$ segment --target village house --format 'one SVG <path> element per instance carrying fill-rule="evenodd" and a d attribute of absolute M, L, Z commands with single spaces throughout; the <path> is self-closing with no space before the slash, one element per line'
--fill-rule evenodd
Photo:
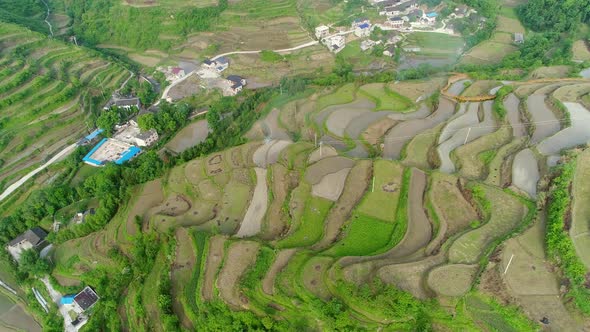
<path fill-rule="evenodd" d="M 394 45 L 390 45 L 390 46 L 386 48 L 383 52 L 384 57 L 385 56 L 392 57 L 395 55 L 395 51 L 396 47 Z"/>
<path fill-rule="evenodd" d="M 216 64 L 216 70 L 220 73 L 227 69 L 229 66 L 229 61 L 228 59 L 224 57 L 221 57 L 215 60 Z"/>
<path fill-rule="evenodd" d="M 431 25 L 435 23 L 438 16 L 438 13 L 434 12 L 430 12 L 423 16 L 422 18 L 424 22 Z"/>
<path fill-rule="evenodd" d="M 385 42 L 385 45 L 394 45 L 403 40 L 403 39 L 404 38 L 399 35 L 395 35 L 391 37 Z"/>
<path fill-rule="evenodd" d="M 72 219 L 71 223 L 76 224 L 82 224 L 85 220 L 88 215 L 94 215 L 95 213 L 95 211 L 92 207 L 91 209 L 81 212 L 76 213 Z"/>
<path fill-rule="evenodd" d="M 386 25 L 392 28 L 399 29 L 403 27 L 405 21 L 400 17 L 391 17 L 386 21 Z"/>
<path fill-rule="evenodd" d="M 47 234 L 44 230 L 39 227 L 35 227 L 31 229 L 26 231 L 8 243 L 7 249 L 12 256 L 15 260 L 15 261 L 19 261 L 21 255 L 23 251 L 31 249 L 39 250 L 43 248 L 46 243 L 45 239 Z"/>
<path fill-rule="evenodd" d="M 376 44 L 375 41 L 368 39 L 367 40 L 363 40 L 360 45 L 360 47 L 362 51 L 366 51 L 372 48 Z"/>
<path fill-rule="evenodd" d="M 104 110 L 108 110 L 113 107 L 122 108 L 128 110 L 129 110 L 134 107 L 138 109 L 140 109 L 140 102 L 139 98 L 135 97 L 123 98 L 113 94 L 113 95 L 109 101 L 103 108 Z"/>
<path fill-rule="evenodd" d="M 151 146 L 151 145 L 157 141 L 159 137 L 158 136 L 157 132 L 154 128 L 144 132 L 140 132 L 135 138 L 136 144 L 141 147 Z"/>
<path fill-rule="evenodd" d="M 328 36 L 329 34 L 329 27 L 328 27 L 324 25 L 321 25 L 315 28 L 315 35 L 318 40 L 320 40 Z"/>
<path fill-rule="evenodd" d="M 324 44 L 327 46 L 330 51 L 330 52 L 337 53 L 344 49 L 345 45 L 345 37 L 341 35 L 337 35 L 330 37 L 323 40 Z"/>
<path fill-rule="evenodd" d="M 399 16 L 397 15 L 407 14 L 418 7 L 418 1 L 416 0 L 411 0 L 407 1 L 403 1 L 390 6 L 384 7 L 384 9 L 379 12 L 380 15 L 384 15 L 389 17 L 392 16 Z"/>
<path fill-rule="evenodd" d="M 468 7 L 469 6 L 464 5 L 460 5 L 455 8 L 454 12 L 449 15 L 450 17 L 455 18 L 461 18 L 468 17 L 471 13 L 476 12 Z"/>
<path fill-rule="evenodd" d="M 404 48 L 403 46 L 403 51 L 408 52 L 416 53 L 421 51 L 421 48 L 416 46 L 405 46 Z"/>
<path fill-rule="evenodd" d="M 226 78 L 229 84 L 229 88 L 230 94 L 234 95 L 240 92 L 247 83 L 245 79 L 237 75 L 230 75 Z"/>
<path fill-rule="evenodd" d="M 368 24 L 370 27 L 370 23 L 369 19 L 365 18 L 357 18 L 352 22 L 351 27 L 353 29 L 355 29 L 361 26 L 362 25 Z"/>
<path fill-rule="evenodd" d="M 60 304 L 63 305 L 71 306 L 71 309 L 78 314 L 84 313 L 94 306 L 98 302 L 99 298 L 95 291 L 87 285 L 82 291 L 75 295 L 66 295 L 61 298 Z"/>
<path fill-rule="evenodd" d="M 182 68 L 178 67 L 173 67 L 175 68 L 171 68 L 171 74 L 170 78 L 173 80 L 179 79 L 185 76 L 185 72 Z"/>
<path fill-rule="evenodd" d="M 521 33 L 514 33 L 514 43 L 518 44 L 522 44 L 524 41 L 524 35 Z"/>
<path fill-rule="evenodd" d="M 370 36 L 371 32 L 371 25 L 368 23 L 363 23 L 355 28 L 354 34 L 358 37 L 361 38 Z"/>
<path fill-rule="evenodd" d="M 215 69 L 216 65 L 216 64 L 215 60 L 205 59 L 202 64 L 202 67 L 209 69 Z"/>

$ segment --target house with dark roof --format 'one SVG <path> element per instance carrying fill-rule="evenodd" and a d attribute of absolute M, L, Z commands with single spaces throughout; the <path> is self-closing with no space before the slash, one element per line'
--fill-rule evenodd
<path fill-rule="evenodd" d="M 236 75 L 229 75 L 227 78 L 230 87 L 229 88 L 230 94 L 234 95 L 240 92 L 247 83 L 246 79 L 240 76 Z"/>
<path fill-rule="evenodd" d="M 150 130 L 142 132 L 141 132 L 135 136 L 135 140 L 137 145 L 140 146 L 151 146 L 153 143 L 157 141 L 159 137 L 158 136 L 157 131 L 154 129 L 150 129 Z"/>
<path fill-rule="evenodd" d="M 99 299 L 98 295 L 96 293 L 93 289 L 87 286 L 73 298 L 73 302 L 74 310 L 79 313 L 85 312 L 94 306 Z"/>
<path fill-rule="evenodd" d="M 223 71 L 229 67 L 229 59 L 228 59 L 224 57 L 221 57 L 215 60 L 216 64 L 216 67 L 215 67 L 218 72 L 222 72 Z"/>
<path fill-rule="evenodd" d="M 404 24 L 404 20 L 400 17 L 391 17 L 386 21 L 386 25 L 387 25 L 393 28 L 398 28 L 396 29 L 402 28 Z"/>
<path fill-rule="evenodd" d="M 524 41 L 524 35 L 521 33 L 514 33 L 514 43 L 518 44 L 522 44 Z"/>
<path fill-rule="evenodd" d="M 355 29 L 360 26 L 365 24 L 369 24 L 370 26 L 370 20 L 366 18 L 358 18 L 354 20 L 351 25 L 352 29 Z"/>
<path fill-rule="evenodd" d="M 47 235 L 45 231 L 39 227 L 35 227 L 31 229 L 26 231 L 8 243 L 7 249 L 12 256 L 18 262 L 23 251 L 31 249 L 40 250 L 44 247 L 46 243 L 45 239 Z"/>
<path fill-rule="evenodd" d="M 139 98 L 135 97 L 125 98 L 121 98 L 117 96 L 112 96 L 108 103 L 103 107 L 104 110 L 108 110 L 112 107 L 123 108 L 129 110 L 133 107 L 140 108 L 140 102 Z"/>

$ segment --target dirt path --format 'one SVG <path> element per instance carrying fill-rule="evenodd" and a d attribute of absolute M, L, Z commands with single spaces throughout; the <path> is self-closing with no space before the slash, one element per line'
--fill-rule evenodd
<path fill-rule="evenodd" d="M 41 0 L 41 1 L 44 5 L 46 8 L 46 16 L 44 20 L 47 25 L 48 25 L 51 37 L 53 37 L 54 36 L 52 24 L 49 22 L 50 10 L 50 9 L 46 1 L 45 0 Z"/>
<path fill-rule="evenodd" d="M 267 172 L 268 170 L 256 167 L 255 169 L 257 181 L 254 191 L 252 199 L 242 222 L 236 236 L 241 238 L 253 236 L 259 233 L 261 229 L 262 221 L 266 213 L 268 202 L 268 194 L 266 178 Z"/>
<path fill-rule="evenodd" d="M 312 46 L 319 44 L 319 41 L 312 41 L 290 48 L 274 50 L 273 51 L 273 52 L 280 53 L 287 53 L 304 48 Z M 234 51 L 221 54 L 217 55 L 210 59 L 214 60 L 218 59 L 218 58 L 230 55 L 237 54 L 257 54 L 263 51 L 261 50 L 254 50 L 250 51 Z"/>

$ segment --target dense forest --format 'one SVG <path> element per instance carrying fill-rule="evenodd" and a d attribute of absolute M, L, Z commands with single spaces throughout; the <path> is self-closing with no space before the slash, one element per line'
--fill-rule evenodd
<path fill-rule="evenodd" d="M 573 0 L 569 1 L 557 0 L 531 0 L 519 7 L 518 12 L 520 18 L 524 25 L 536 31 L 548 31 L 561 32 L 574 31 L 580 22 L 590 22 L 590 2 L 586 0 Z"/>

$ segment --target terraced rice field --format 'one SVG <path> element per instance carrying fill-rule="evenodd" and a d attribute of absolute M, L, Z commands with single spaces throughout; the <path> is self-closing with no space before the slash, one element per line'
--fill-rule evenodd
<path fill-rule="evenodd" d="M 420 101 L 406 113 L 377 110 L 378 103 L 364 98 L 362 90 L 383 88 L 379 85 L 363 86 L 345 85 L 279 106 L 258 122 L 252 142 L 178 165 L 159 180 L 134 189 L 136 199 L 121 209 L 104 231 L 59 245 L 54 256 L 61 276 L 77 280 L 97 262 L 111 264 L 107 251 L 118 240 L 126 252 L 138 230 L 130 227 L 134 214 L 144 218 L 142 232 L 170 232 L 178 239 L 170 276 L 175 296 L 173 306 L 184 328 L 195 327 L 201 305 L 221 305 L 242 314 L 270 315 L 288 322 L 301 321 L 312 329 L 323 330 L 333 321 L 323 310 L 336 304 L 346 309 L 349 318 L 371 330 L 400 330 L 416 322 L 413 315 L 395 316 L 402 302 L 390 303 L 392 298 L 413 301 L 408 294 L 445 305 L 444 312 L 430 306 L 432 323 L 454 330 L 527 330 L 504 311 L 518 305 L 533 323 L 547 316 L 553 329 L 579 330 L 581 323 L 570 317 L 561 296 L 560 281 L 543 252 L 544 207 L 534 205 L 539 180 L 549 174 L 544 155 L 553 156 L 588 139 L 581 129 L 588 112 L 580 102 L 585 90 L 581 83 L 565 84 L 541 83 L 529 89 L 518 89 L 503 101 L 507 111 L 505 119 L 493 112 L 492 102 L 457 104 L 441 96 L 435 111 Z M 584 260 L 587 232 L 585 175 L 588 153 L 582 151 L 577 164 L 570 235 Z M 531 131 L 524 123 L 561 116 L 546 96 L 560 100 L 569 111 L 572 126 L 545 131 L 535 124 Z M 150 274 L 143 289 L 131 290 L 144 298 L 146 312 L 155 317 L 161 313 L 146 297 L 155 286 L 154 275 Z M 350 153 L 362 148 L 373 158 L 353 158 Z M 471 89 L 484 91 L 494 84 L 484 82 Z M 163 256 L 156 260 L 157 269 L 167 263 Z M 527 229 L 524 222 L 533 220 L 534 225 Z M 449 323 L 449 309 L 456 315 Z M 527 101 L 528 108 L 520 104 L 520 98 Z M 159 182 L 161 191 L 151 189 Z"/>
<path fill-rule="evenodd" d="M 8 36 L 0 41 L 0 100 L 0 161 L 0 181 L 12 182 L 27 169 L 43 161 L 88 133 L 88 129 L 85 123 L 95 109 L 89 100 L 102 91 L 107 96 L 115 89 L 119 87 L 129 75 L 128 71 L 118 64 L 110 63 L 91 50 L 80 48 L 31 32 L 12 24 L 0 23 L 0 36 Z M 98 108 L 102 107 L 101 102 L 107 102 L 98 98 Z M 18 56 L 13 52 L 18 45 Z"/>

